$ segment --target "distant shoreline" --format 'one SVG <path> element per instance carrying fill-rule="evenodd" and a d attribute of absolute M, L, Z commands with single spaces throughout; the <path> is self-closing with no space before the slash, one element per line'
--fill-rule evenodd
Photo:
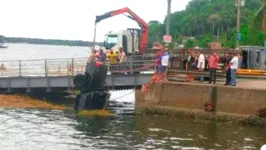
<path fill-rule="evenodd" d="M 47 39 L 33 38 L 15 37 L 6 37 L 4 38 L 6 43 L 25 43 L 30 44 L 47 45 L 56 45 L 73 46 L 90 47 L 92 47 L 93 46 L 93 42 L 88 41 L 76 40 L 67 40 L 51 39 Z M 99 46 L 103 46 L 103 44 L 104 43 L 100 42 L 95 43 L 99 45 Z"/>

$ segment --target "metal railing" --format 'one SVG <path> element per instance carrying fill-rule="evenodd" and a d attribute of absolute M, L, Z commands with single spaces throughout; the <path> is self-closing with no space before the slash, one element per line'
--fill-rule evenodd
<path fill-rule="evenodd" d="M 14 60 L 0 61 L 0 77 L 13 77 L 34 76 L 73 76 L 80 73 L 84 73 L 87 63 L 87 59 L 89 58 L 63 58 L 59 59 L 50 59 L 28 60 Z M 141 68 L 139 68 L 140 73 L 141 72 L 146 71 L 151 71 L 154 69 L 153 65 L 154 61 L 154 57 L 145 57 L 140 60 L 128 59 L 126 63 L 120 64 L 110 65 L 109 61 L 107 59 L 106 64 L 108 65 L 108 69 L 109 69 L 113 66 L 120 66 L 118 70 L 114 70 L 117 72 L 129 72 L 132 71 L 132 67 L 133 68 L 137 69 L 136 66 Z M 127 68 L 125 71 L 121 70 L 121 68 Z M 130 68 L 131 70 L 127 69 Z"/>

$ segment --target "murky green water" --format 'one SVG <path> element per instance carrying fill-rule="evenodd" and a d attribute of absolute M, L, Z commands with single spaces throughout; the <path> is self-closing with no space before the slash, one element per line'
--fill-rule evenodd
<path fill-rule="evenodd" d="M 86 117 L 77 117 L 73 110 L 65 111 L 30 110 L 24 109 L 0 109 L 0 150 L 7 150 L 75 150 L 79 149 L 83 150 L 104 149 L 119 149 L 123 150 L 128 149 L 231 149 L 233 150 L 237 149 L 241 150 L 248 149 L 260 149 L 261 145 L 266 144 L 266 128 L 251 126 L 238 126 L 227 123 L 218 123 L 187 119 L 181 119 L 169 117 L 156 116 L 148 115 L 150 116 L 134 115 L 134 95 L 129 95 L 121 99 L 110 102 L 110 108 L 117 116 L 116 118 Z M 111 97 L 119 96 L 118 92 Z"/>

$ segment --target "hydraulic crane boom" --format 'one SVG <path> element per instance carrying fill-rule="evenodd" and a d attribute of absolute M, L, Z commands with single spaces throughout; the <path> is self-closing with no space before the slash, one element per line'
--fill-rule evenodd
<path fill-rule="evenodd" d="M 137 22 L 141 29 L 141 34 L 142 34 L 140 42 L 140 53 L 144 53 L 144 52 L 148 45 L 148 33 L 149 25 L 142 19 L 131 10 L 127 7 L 117 10 L 111 11 L 99 16 L 96 16 L 96 21 L 94 22 L 98 23 L 103 20 L 120 14 L 126 13 L 130 14 L 129 18 L 135 20 Z"/>

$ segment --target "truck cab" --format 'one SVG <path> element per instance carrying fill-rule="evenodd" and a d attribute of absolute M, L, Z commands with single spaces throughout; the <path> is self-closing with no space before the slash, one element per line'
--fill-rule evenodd
<path fill-rule="evenodd" d="M 252 46 L 240 46 L 240 48 L 242 55 L 242 59 L 240 64 L 241 64 L 240 68 L 245 69 L 262 69 L 262 70 L 266 69 L 266 56 L 264 51 L 264 47 Z"/>
<path fill-rule="evenodd" d="M 125 53 L 128 55 L 130 55 L 134 53 L 139 51 L 139 39 L 137 33 L 135 32 L 132 33 L 130 30 L 124 30 L 120 31 L 111 31 L 105 35 L 104 46 L 105 50 L 107 51 L 111 49 L 115 52 L 117 52 L 121 46 L 123 48 Z"/>

